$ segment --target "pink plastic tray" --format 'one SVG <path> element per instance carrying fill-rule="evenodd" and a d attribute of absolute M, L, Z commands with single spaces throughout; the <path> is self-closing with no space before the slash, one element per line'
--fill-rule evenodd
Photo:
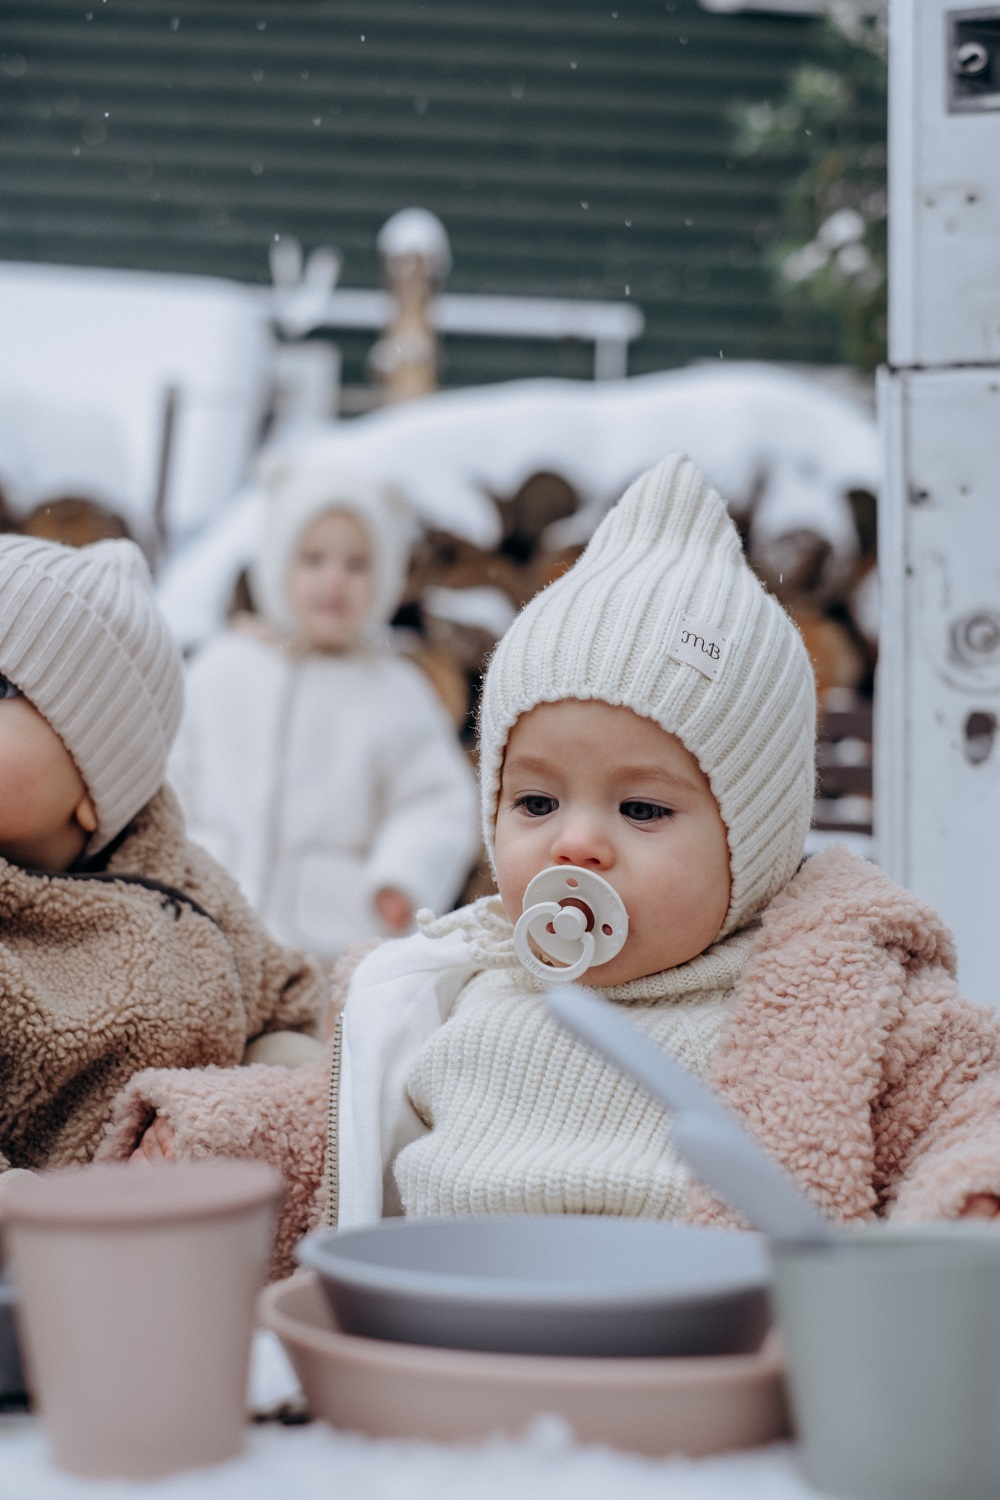
<path fill-rule="evenodd" d="M 314 1272 L 302 1272 L 263 1291 L 259 1306 L 261 1322 L 277 1334 L 289 1355 L 313 1413 L 336 1427 L 383 1437 L 467 1442 L 499 1432 L 516 1435 L 539 1413 L 553 1413 L 563 1418 L 580 1440 L 655 1456 L 677 1453 L 694 1457 L 771 1441 L 789 1435 L 781 1353 L 772 1337 L 757 1354 L 695 1358 L 570 1358 L 474 1352 L 407 1345 L 346 1335 L 337 1329 Z"/>

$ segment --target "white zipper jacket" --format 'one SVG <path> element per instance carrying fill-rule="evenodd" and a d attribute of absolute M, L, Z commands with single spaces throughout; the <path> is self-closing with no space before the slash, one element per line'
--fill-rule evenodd
<path fill-rule="evenodd" d="M 469 952 L 465 935 L 459 930 L 437 940 L 420 933 L 379 947 L 365 958 L 353 976 L 334 1059 L 331 1096 L 331 1138 L 328 1142 L 327 1218 L 344 1228 L 369 1224 L 401 1212 L 392 1167 L 400 1150 L 427 1131 L 409 1101 L 406 1084 L 411 1068 L 423 1045 L 448 1018 L 462 990 L 481 966 Z"/>
<path fill-rule="evenodd" d="M 188 673 L 185 715 L 169 768 L 186 815 L 190 834 L 229 870 L 260 917 L 280 942 L 331 957 L 350 944 L 382 933 L 372 899 L 381 888 L 401 889 L 415 908 L 448 909 L 460 892 L 478 848 L 475 778 L 431 685 L 415 665 L 386 651 L 296 654 L 248 634 L 230 631 L 209 645 L 195 660 Z"/>

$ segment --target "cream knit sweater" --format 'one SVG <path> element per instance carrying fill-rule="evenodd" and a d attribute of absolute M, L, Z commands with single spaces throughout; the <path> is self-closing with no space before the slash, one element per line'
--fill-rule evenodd
<path fill-rule="evenodd" d="M 449 1018 L 420 1049 L 406 1084 L 413 1108 L 430 1129 L 398 1154 L 394 1172 L 406 1215 L 510 1213 L 587 1213 L 672 1219 L 682 1212 L 687 1176 L 671 1145 L 668 1116 L 646 1093 L 557 1025 L 540 1000 L 542 986 L 523 970 L 513 954 L 512 931 L 497 898 L 489 898 L 424 929 L 432 937 L 461 926 L 483 968 L 464 988 Z M 753 934 L 744 929 L 679 968 L 598 992 L 629 1007 L 633 1019 L 652 1040 L 705 1079 Z"/>

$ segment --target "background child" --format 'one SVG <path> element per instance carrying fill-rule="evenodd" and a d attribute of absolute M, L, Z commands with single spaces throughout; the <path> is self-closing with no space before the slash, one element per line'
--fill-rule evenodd
<path fill-rule="evenodd" d="M 251 1037 L 280 1028 L 310 1028 L 322 1004 L 324 985 L 303 955 L 285 952 L 267 936 L 230 879 L 205 853 L 187 843 L 176 799 L 163 785 L 167 753 L 182 711 L 181 661 L 153 598 L 145 559 L 130 541 L 107 541 L 77 550 L 44 541 L 4 535 L 0 548 L 0 1169 L 64 1164 L 90 1158 L 102 1133 L 113 1096 L 138 1068 L 239 1064 Z M 306 1037 L 294 1037 L 301 1056 L 319 1049 Z"/>
<path fill-rule="evenodd" d="M 251 582 L 270 632 L 232 630 L 207 647 L 190 668 L 186 711 L 170 771 L 195 837 L 234 874 L 255 909 L 278 938 L 330 958 L 354 941 L 407 929 L 418 904 L 447 910 L 465 882 L 477 849 L 474 778 L 447 715 L 422 672 L 386 647 L 386 625 L 402 592 L 408 551 L 406 514 L 391 490 L 360 479 L 299 472 L 274 480 L 269 515 Z"/>
<path fill-rule="evenodd" d="M 141 1154 L 233 1149 L 238 1135 L 254 1152 L 284 1164 L 297 1187 L 279 1246 L 284 1266 L 294 1237 L 321 1218 L 351 1226 L 394 1213 L 592 1212 L 735 1223 L 734 1216 L 689 1177 L 671 1146 L 669 1120 L 642 1090 L 556 1025 L 513 949 L 513 928 L 528 880 L 550 865 L 578 864 L 610 881 L 629 911 L 629 937 L 617 957 L 584 976 L 661 1046 L 707 1080 L 833 1220 L 996 1213 L 1000 1191 L 1000 1030 L 992 1014 L 964 1003 L 955 991 L 953 946 L 936 915 L 866 862 L 836 847 L 800 866 L 812 804 L 815 701 L 811 668 L 796 627 L 751 574 L 723 505 L 688 461 L 673 456 L 634 484 L 604 522 L 576 567 L 527 606 L 497 648 L 484 689 L 481 725 L 482 815 L 500 892 L 367 955 L 354 972 L 342 1024 L 343 1068 L 304 1069 L 272 1090 L 262 1075 L 235 1080 L 221 1126 L 215 1080 L 193 1074 L 144 1074 L 121 1099 L 109 1150 L 128 1152 L 154 1108 L 165 1120 L 142 1138 Z M 296 1100 L 330 1080 L 334 1104 L 325 1183 L 321 1182 L 323 1110 L 296 1113 Z"/>

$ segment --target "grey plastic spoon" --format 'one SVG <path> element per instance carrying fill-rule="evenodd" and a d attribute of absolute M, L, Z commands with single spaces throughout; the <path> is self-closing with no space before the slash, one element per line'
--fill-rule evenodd
<path fill-rule="evenodd" d="M 567 984 L 547 989 L 543 999 L 556 1019 L 594 1050 L 608 1058 L 675 1114 L 672 1141 L 681 1158 L 716 1192 L 758 1228 L 776 1241 L 798 1243 L 830 1243 L 840 1237 L 772 1156 L 765 1151 L 737 1119 L 688 1069 L 653 1044 L 614 1004 L 574 984 Z"/>

